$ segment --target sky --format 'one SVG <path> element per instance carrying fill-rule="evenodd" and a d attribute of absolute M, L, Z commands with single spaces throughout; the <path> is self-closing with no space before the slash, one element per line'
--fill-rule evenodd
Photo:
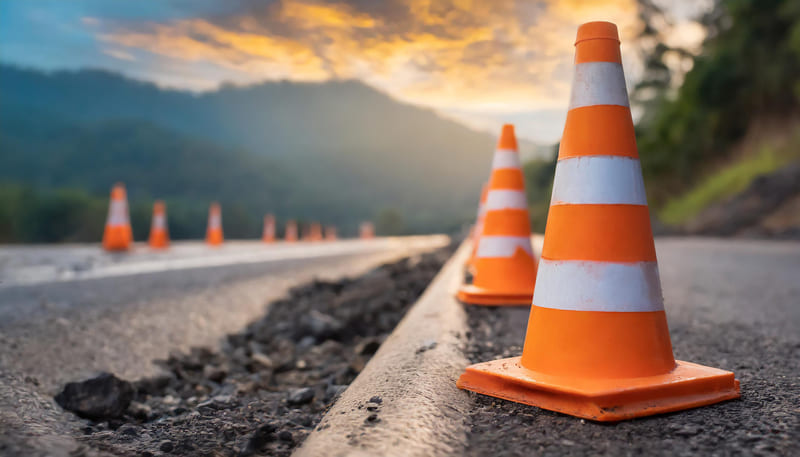
<path fill-rule="evenodd" d="M 503 122 L 515 123 L 520 136 L 543 144 L 559 141 L 569 99 L 575 31 L 583 21 L 606 20 L 617 23 L 623 43 L 623 54 L 630 86 L 635 78 L 636 53 L 631 45 L 639 27 L 635 0 L 337 0 L 0 0 L 0 62 L 48 70 L 92 67 L 117 71 L 129 77 L 154 82 L 160 86 L 197 91 L 213 90 L 224 82 L 247 84 L 268 80 L 323 81 L 334 79 L 357 79 L 401 101 L 425 107 L 477 129 L 495 132 Z M 687 19 L 676 26 L 670 37 L 693 46 L 703 38 L 698 26 Z M 689 17 L 693 0 L 682 0 L 669 7 Z"/>

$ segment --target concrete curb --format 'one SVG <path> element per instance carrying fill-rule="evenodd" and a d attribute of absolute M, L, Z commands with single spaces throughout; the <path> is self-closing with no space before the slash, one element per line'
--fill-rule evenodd
<path fill-rule="evenodd" d="M 454 297 L 455 290 L 463 282 L 463 267 L 471 245 L 464 242 L 360 374 L 333 406 L 295 455 L 300 456 L 354 456 L 371 455 L 394 456 L 439 456 L 457 454 L 466 446 L 468 412 L 472 403 L 468 394 L 456 388 L 455 382 L 468 362 L 463 352 L 468 328 L 464 310 Z"/>

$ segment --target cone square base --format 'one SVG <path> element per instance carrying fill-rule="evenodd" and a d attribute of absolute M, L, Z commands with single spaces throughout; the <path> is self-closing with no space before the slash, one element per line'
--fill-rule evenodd
<path fill-rule="evenodd" d="M 530 306 L 533 298 L 533 292 L 517 291 L 506 292 L 494 291 L 478 287 L 471 284 L 465 284 L 460 287 L 456 295 L 459 301 L 467 304 L 495 306 Z"/>
<path fill-rule="evenodd" d="M 740 397 L 739 382 L 731 372 L 677 360 L 675 369 L 667 374 L 649 377 L 591 380 L 545 375 L 520 366 L 520 356 L 472 365 L 468 367 L 456 383 L 459 388 L 486 395 L 542 408 L 595 421 L 612 422 L 703 406 Z"/>

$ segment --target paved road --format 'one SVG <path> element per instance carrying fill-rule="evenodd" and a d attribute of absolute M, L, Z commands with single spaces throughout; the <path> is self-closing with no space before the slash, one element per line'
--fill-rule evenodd
<path fill-rule="evenodd" d="M 434 236 L 332 242 L 265 245 L 259 242 L 233 242 L 220 249 L 210 249 L 199 243 L 182 243 L 166 253 L 154 253 L 141 247 L 129 255 L 107 255 L 94 246 L 38 247 L 28 249 L 15 247 L 0 249 L 0 276 L 6 279 L 0 287 L 0 344 L 5 348 L 0 354 L 0 368 L 35 378 L 48 393 L 64 381 L 100 370 L 109 370 L 132 379 L 153 373 L 152 359 L 165 356 L 172 350 L 184 350 L 191 346 L 213 344 L 224 334 L 239 329 L 262 312 L 266 303 L 281 296 L 291 287 L 317 277 L 332 278 L 356 274 L 376 264 L 446 243 L 446 238 Z"/>
<path fill-rule="evenodd" d="M 800 455 L 800 253 L 800 243 L 689 238 L 658 240 L 656 246 L 675 358 L 734 371 L 741 383 L 742 399 L 699 409 L 608 425 L 596 424 L 514 403 L 476 395 L 468 424 L 467 455 L 523 455 L 530 452 L 542 455 L 577 455 L 594 454 L 617 455 Z M 483 335 L 487 340 L 473 345 L 472 359 L 487 359 L 519 354 L 524 337 L 528 309 L 473 310 L 469 312 L 470 323 L 478 336 Z"/>

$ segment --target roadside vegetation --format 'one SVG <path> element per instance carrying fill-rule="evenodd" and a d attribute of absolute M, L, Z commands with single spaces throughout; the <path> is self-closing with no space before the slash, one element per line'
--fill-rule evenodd
<path fill-rule="evenodd" d="M 639 0 L 639 10 L 643 25 L 640 37 L 640 46 L 644 68 L 642 79 L 632 91 L 632 102 L 642 108 L 644 113 L 637 125 L 637 139 L 651 212 L 668 224 L 682 225 L 710 205 L 744 190 L 757 177 L 800 159 L 800 134 L 792 135 L 800 130 L 800 2 L 787 0 L 715 0 L 713 7 L 699 21 L 707 33 L 701 52 L 695 55 L 686 50 L 667 46 L 665 37 L 671 24 L 671 17 L 651 0 Z M 526 182 L 533 228 L 543 230 L 552 182 L 552 162 L 532 161 L 525 165 Z M 791 137 L 791 142 L 782 142 L 768 136 L 750 145 L 743 142 L 753 126 L 768 119 L 776 121 L 782 129 L 773 130 L 776 136 Z M 675 60 L 691 68 L 685 75 L 675 71 Z"/>

